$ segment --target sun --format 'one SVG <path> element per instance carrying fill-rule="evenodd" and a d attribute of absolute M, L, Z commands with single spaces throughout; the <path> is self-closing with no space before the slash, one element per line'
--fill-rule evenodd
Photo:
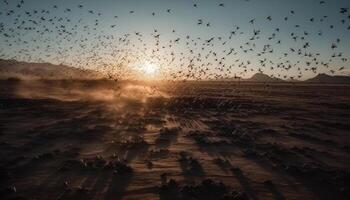
<path fill-rule="evenodd" d="M 156 73 L 157 69 L 157 68 L 154 64 L 148 63 L 147 63 L 142 67 L 144 68 L 144 72 L 149 75 L 154 75 Z"/>
<path fill-rule="evenodd" d="M 141 66 L 141 70 L 145 75 L 150 76 L 155 76 L 158 70 L 158 68 L 155 64 L 151 63 L 146 63 Z"/>
<path fill-rule="evenodd" d="M 160 64 L 159 66 L 157 62 L 147 61 L 143 61 L 135 63 L 132 65 L 133 71 L 134 74 L 136 79 L 147 80 L 157 80 L 161 78 L 161 73 L 162 75 Z"/>

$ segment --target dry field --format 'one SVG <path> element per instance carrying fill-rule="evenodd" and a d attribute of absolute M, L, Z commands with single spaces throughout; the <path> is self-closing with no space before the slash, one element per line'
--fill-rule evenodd
<path fill-rule="evenodd" d="M 164 200 L 181 199 L 250 199 L 254 200 L 273 199 L 350 199 L 350 85 L 275 84 L 223 82 L 145 83 L 129 82 L 117 83 L 105 81 L 0 81 L 0 199 L 63 199 L 133 199 L 137 200 L 158 199 Z"/>

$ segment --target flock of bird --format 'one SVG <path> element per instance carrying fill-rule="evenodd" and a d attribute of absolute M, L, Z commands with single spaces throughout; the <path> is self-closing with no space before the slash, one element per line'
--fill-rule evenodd
<path fill-rule="evenodd" d="M 248 24 L 251 29 L 244 30 L 241 26 L 233 25 L 229 32 L 207 38 L 188 33 L 183 35 L 173 28 L 168 31 L 155 28 L 152 32 L 138 31 L 123 33 L 118 32 L 118 20 L 120 16 L 116 15 L 107 22 L 113 21 L 116 23 L 108 25 L 109 32 L 105 27 L 104 13 L 94 10 L 86 9 L 83 4 L 68 8 L 55 5 L 45 9 L 26 9 L 26 0 L 14 1 L 3 0 L 0 12 L 0 58 L 42 62 L 52 61 L 75 66 L 85 69 L 95 68 L 105 73 L 109 78 L 117 80 L 122 78 L 134 76 L 133 66 L 137 63 L 143 63 L 148 62 L 160 66 L 159 72 L 164 79 L 207 79 L 240 78 L 248 73 L 269 72 L 271 76 L 286 79 L 297 79 L 302 78 L 305 72 L 317 73 L 322 69 L 332 74 L 345 69 L 348 62 L 345 54 L 337 50 L 343 40 L 337 37 L 329 45 L 329 55 L 323 55 L 317 50 L 312 49 L 311 37 L 319 37 L 319 41 L 323 40 L 323 30 L 304 31 L 299 24 L 293 24 L 294 31 L 285 33 L 280 26 L 270 30 L 259 29 L 256 23 L 273 23 L 275 19 L 272 15 L 261 18 L 238 19 L 242 22 Z M 350 36 L 350 13 L 347 8 L 340 7 L 336 14 L 342 26 L 337 28 Z M 304 19 L 309 23 L 323 23 L 330 29 L 335 29 L 335 25 L 331 24 L 327 21 L 328 15 Z M 166 17 L 161 15 L 176 15 L 176 11 L 172 8 L 167 8 L 161 11 L 150 13 L 151 18 Z M 193 19 L 193 25 L 199 28 L 212 28 L 214 24 L 204 19 Z M 291 10 L 281 19 L 287 24 L 296 15 L 297 11 Z M 91 16 L 78 18 L 69 17 L 69 13 L 83 13 Z M 191 7 L 189 2 L 190 9 L 200 9 L 201 1 L 197 0 Z M 129 18 L 138 15 L 137 10 L 129 10 L 127 14 Z M 227 9 L 226 3 L 218 3 L 217 6 L 221 9 Z M 319 1 L 319 6 L 327 6 L 327 1 Z M 151 20 L 148 26 L 155 27 Z M 284 41 L 286 36 L 291 42 Z M 245 0 L 246 3 L 254 3 L 249 0 Z M 54 15 L 59 11 L 61 15 Z M 12 23 L 7 19 L 13 19 Z"/>

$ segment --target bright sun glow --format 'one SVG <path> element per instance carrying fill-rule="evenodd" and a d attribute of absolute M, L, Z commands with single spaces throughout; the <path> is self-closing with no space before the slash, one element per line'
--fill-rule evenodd
<path fill-rule="evenodd" d="M 155 65 L 151 63 L 145 63 L 141 68 L 142 71 L 145 75 L 149 76 L 153 76 L 157 73 L 158 67 Z"/>
<path fill-rule="evenodd" d="M 154 65 L 150 63 L 148 63 L 142 68 L 144 68 L 144 72 L 149 75 L 154 75 L 156 73 L 157 69 L 158 68 Z"/>
<path fill-rule="evenodd" d="M 142 62 L 138 62 L 133 65 L 134 67 L 135 77 L 136 79 L 153 80 L 157 80 L 161 78 L 161 69 L 159 65 L 155 62 L 147 61 L 140 61 Z"/>

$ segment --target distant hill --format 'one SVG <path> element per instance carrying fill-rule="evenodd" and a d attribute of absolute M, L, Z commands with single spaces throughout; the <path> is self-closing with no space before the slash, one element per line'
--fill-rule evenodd
<path fill-rule="evenodd" d="M 251 82 L 283 82 L 283 79 L 273 78 L 265 74 L 261 73 L 256 73 L 250 78 L 235 77 L 229 78 L 219 79 L 219 81 L 234 81 Z"/>
<path fill-rule="evenodd" d="M 14 60 L 6 60 L 0 59 L 0 79 L 4 79 L 12 77 L 16 78 L 25 79 L 95 79 L 102 78 L 102 76 L 99 72 L 91 70 L 85 70 L 73 67 L 62 65 L 56 65 L 48 63 L 35 63 L 21 62 Z"/>
<path fill-rule="evenodd" d="M 274 78 L 262 73 L 257 73 L 255 74 L 250 78 L 244 80 L 246 81 L 257 82 L 283 82 L 283 80 L 282 79 Z"/>
<path fill-rule="evenodd" d="M 325 74 L 319 74 L 316 76 L 307 80 L 303 81 L 298 80 L 294 79 L 283 80 L 278 78 L 274 78 L 262 73 L 256 73 L 250 78 L 246 79 L 238 78 L 234 78 L 224 79 L 224 81 L 234 81 L 253 82 L 284 82 L 303 83 L 322 83 L 341 84 L 350 84 L 350 76 L 333 76 Z"/>
<path fill-rule="evenodd" d="M 313 78 L 311 78 L 305 81 L 305 82 L 312 83 L 328 83 L 345 84 L 350 84 L 350 76 L 332 76 L 325 74 L 319 74 Z"/>

